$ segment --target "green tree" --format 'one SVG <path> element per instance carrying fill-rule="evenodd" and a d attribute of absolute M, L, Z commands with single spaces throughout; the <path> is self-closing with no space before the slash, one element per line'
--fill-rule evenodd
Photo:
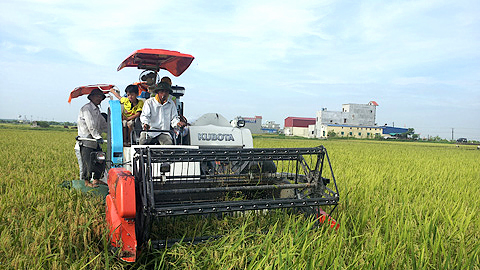
<path fill-rule="evenodd" d="M 49 123 L 45 121 L 37 121 L 37 124 L 39 127 L 46 128 L 50 127 Z"/>
<path fill-rule="evenodd" d="M 330 130 L 327 135 L 328 138 L 332 137 L 330 138 L 336 137 L 337 134 L 334 132 L 336 131 Z"/>
<path fill-rule="evenodd" d="M 405 132 L 397 135 L 399 138 L 404 139 L 408 139 L 412 138 L 412 137 L 414 133 L 414 129 L 412 128 L 407 128 L 409 129 Z"/>
<path fill-rule="evenodd" d="M 408 128 L 408 131 L 406 132 L 407 138 L 408 138 L 414 135 L 414 132 L 415 134 L 414 128 Z"/>

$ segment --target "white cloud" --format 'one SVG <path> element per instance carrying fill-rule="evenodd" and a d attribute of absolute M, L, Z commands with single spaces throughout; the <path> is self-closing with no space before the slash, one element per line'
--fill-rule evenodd
<path fill-rule="evenodd" d="M 199 112 L 207 108 L 194 101 L 201 100 L 211 108 L 239 111 L 241 115 L 258 114 L 273 117 L 282 114 L 314 115 L 316 109 L 333 104 L 379 100 L 388 106 L 420 111 L 447 105 L 449 100 L 458 99 L 451 107 L 456 109 L 462 101 L 474 111 L 479 109 L 479 104 L 472 101 L 477 97 L 480 53 L 478 49 L 480 45 L 480 3 L 474 0 L 450 1 L 338 1 L 198 1 L 68 1 L 51 0 L 23 1 L 0 1 L 0 72 L 2 80 L 0 91 L 17 87 L 22 78 L 10 69 L 35 71 L 36 88 L 53 90 L 52 80 L 59 91 L 67 91 L 80 84 L 103 83 L 115 83 L 122 87 L 136 80 L 137 70 L 116 72 L 117 65 L 133 51 L 145 47 L 171 49 L 194 55 L 196 60 L 185 74 L 174 80 L 187 86 L 188 111 Z M 277 112 L 282 103 L 296 105 L 286 111 Z M 424 106 L 410 107 L 413 99 L 423 101 Z M 456 122 L 459 117 L 453 116 L 442 121 Z M 391 113 L 387 118 L 406 117 Z M 74 120 L 77 110 L 72 110 L 70 120 Z M 457 96 L 471 96 L 470 101 Z M 430 91 L 437 88 L 444 89 L 436 92 Z M 271 119 L 281 123 L 283 119 Z M 238 103 L 239 99 L 249 102 Z"/>

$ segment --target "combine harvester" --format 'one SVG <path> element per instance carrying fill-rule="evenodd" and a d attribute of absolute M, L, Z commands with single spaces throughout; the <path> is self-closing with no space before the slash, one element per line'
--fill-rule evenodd
<path fill-rule="evenodd" d="M 132 262 L 136 260 L 139 248 L 149 246 L 156 248 L 165 248 L 179 241 L 189 242 L 193 243 L 209 239 L 209 236 L 186 239 L 154 239 L 152 229 L 154 221 L 160 223 L 166 218 L 190 215 L 210 215 L 214 217 L 227 213 L 254 211 L 262 213 L 274 209 L 297 208 L 317 216 L 320 223 L 327 222 L 332 228 L 339 226 L 323 209 L 328 210 L 330 215 L 337 206 L 339 199 L 338 190 L 326 149 L 322 146 L 311 148 L 253 148 L 252 136 L 242 120 L 230 124 L 222 115 L 214 113 L 205 114 L 188 127 L 188 134 L 175 140 L 175 145 L 166 146 L 154 145 L 137 145 L 137 139 L 139 130 L 135 130 L 131 147 L 123 147 L 121 108 L 118 100 L 109 100 L 109 123 L 107 159 L 112 160 L 109 164 L 108 177 L 109 193 L 106 198 L 106 216 L 111 238 L 111 245 L 120 250 L 119 254 L 122 260 Z M 189 66 L 193 60 L 193 56 L 173 51 L 154 49 L 143 49 L 135 52 L 123 61 L 118 68 L 131 67 L 158 72 L 162 69 L 167 70 L 176 77 L 182 74 Z M 186 91 L 183 87 L 173 87 L 179 115 L 183 115 L 183 104 L 180 99 Z M 326 187 L 333 184 L 333 188 Z"/>

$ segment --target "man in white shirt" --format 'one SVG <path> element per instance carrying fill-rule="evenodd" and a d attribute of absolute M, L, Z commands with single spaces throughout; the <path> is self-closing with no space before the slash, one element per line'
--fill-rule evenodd
<path fill-rule="evenodd" d="M 162 130 L 162 132 L 142 132 L 139 141 L 140 144 L 153 144 L 157 142 L 161 145 L 169 145 L 173 144 L 173 141 L 170 132 L 169 134 L 170 127 L 185 127 L 186 123 L 179 118 L 175 103 L 169 97 L 169 93 L 172 91 L 170 86 L 164 82 L 160 82 L 157 86 L 155 90 L 156 95 L 145 101 L 142 112 L 140 116 L 140 120 L 142 123 L 144 130 Z"/>
<path fill-rule="evenodd" d="M 99 107 L 100 104 L 106 97 L 102 91 L 98 89 L 94 89 L 88 96 L 90 102 L 83 106 L 80 111 L 77 122 L 78 124 L 78 134 L 79 138 L 84 138 L 93 139 L 97 141 L 89 141 L 79 140 L 80 152 L 82 161 L 81 180 L 85 180 L 85 185 L 91 187 L 96 187 L 100 182 L 99 180 L 102 176 L 103 171 L 105 167 L 104 163 L 100 164 L 96 163 L 92 157 L 91 152 L 102 151 L 100 144 L 104 142 L 101 133 L 107 131 L 107 126 L 106 119 L 101 114 Z M 94 181 L 90 184 L 90 179 L 92 176 L 92 172 Z"/>

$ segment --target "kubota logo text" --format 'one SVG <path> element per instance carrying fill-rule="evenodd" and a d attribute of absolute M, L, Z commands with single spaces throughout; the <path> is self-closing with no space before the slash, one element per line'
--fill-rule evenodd
<path fill-rule="evenodd" d="M 201 141 L 234 141 L 234 138 L 232 134 L 227 134 L 217 133 L 219 134 L 211 133 L 198 133 L 198 140 Z"/>

